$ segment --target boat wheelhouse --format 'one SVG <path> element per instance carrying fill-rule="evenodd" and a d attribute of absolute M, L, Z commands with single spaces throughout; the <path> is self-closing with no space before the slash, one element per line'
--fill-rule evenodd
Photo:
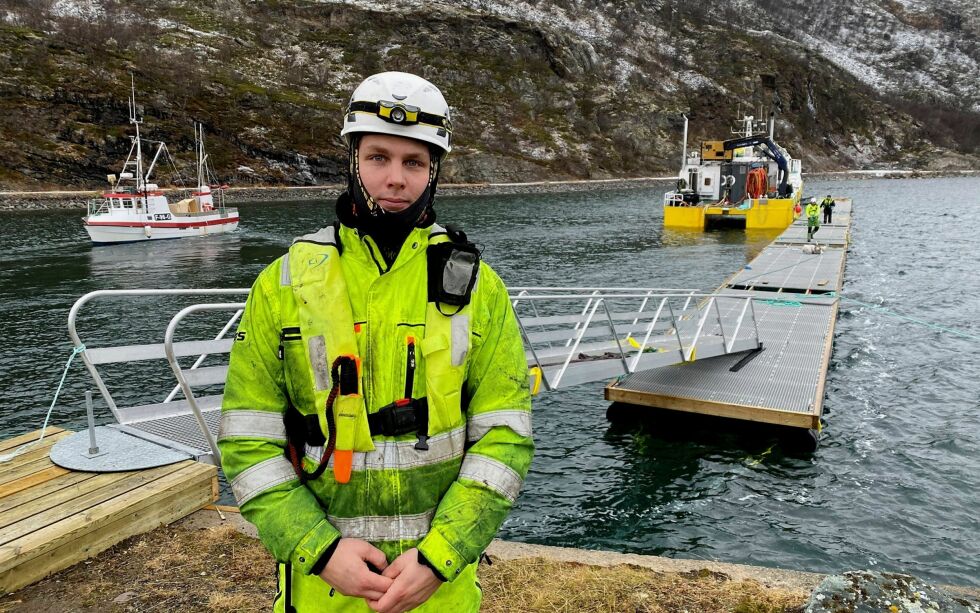
<path fill-rule="evenodd" d="M 749 115 L 743 117 L 732 131 L 736 138 L 720 141 L 702 141 L 699 150 L 687 152 L 688 118 L 684 117 L 684 150 L 676 188 L 664 195 L 664 227 L 706 229 L 714 227 L 730 227 L 750 229 L 785 229 L 800 215 L 799 205 L 803 187 L 800 160 L 792 158 L 788 152 L 773 140 L 774 117 L 770 117 L 768 124 Z"/>

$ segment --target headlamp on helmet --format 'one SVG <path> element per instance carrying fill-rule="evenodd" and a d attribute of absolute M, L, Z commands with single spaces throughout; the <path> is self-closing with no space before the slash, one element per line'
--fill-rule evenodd
<path fill-rule="evenodd" d="M 418 123 L 418 117 L 421 109 L 417 107 L 385 101 L 379 101 L 378 106 L 378 115 L 382 118 L 397 124 L 404 124 L 409 125 Z"/>
<path fill-rule="evenodd" d="M 434 145 L 445 154 L 451 150 L 452 127 L 448 105 L 438 88 L 422 78 L 412 74 L 397 72 L 386 72 L 369 77 L 356 88 L 346 110 L 346 117 L 341 135 L 349 140 L 359 134 L 386 134 L 415 139 Z"/>

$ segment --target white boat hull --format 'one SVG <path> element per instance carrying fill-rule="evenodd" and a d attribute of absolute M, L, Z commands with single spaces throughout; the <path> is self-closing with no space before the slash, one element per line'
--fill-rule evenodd
<path fill-rule="evenodd" d="M 182 238 L 225 233 L 234 231 L 238 228 L 239 218 L 236 209 L 228 209 L 224 215 L 219 214 L 207 215 L 195 214 L 191 216 L 173 215 L 170 221 L 152 221 L 112 220 L 106 215 L 86 217 L 84 226 L 93 244 L 109 244 Z"/>

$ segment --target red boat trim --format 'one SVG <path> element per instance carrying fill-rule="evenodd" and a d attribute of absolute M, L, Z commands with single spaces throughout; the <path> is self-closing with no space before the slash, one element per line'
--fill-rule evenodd
<path fill-rule="evenodd" d="M 92 226 L 125 227 L 141 227 L 148 226 L 152 228 L 192 228 L 206 226 L 213 226 L 231 223 L 236 223 L 240 220 L 238 216 L 205 221 L 180 223 L 182 222 L 155 222 L 151 221 L 143 222 L 86 222 L 85 225 Z"/>
<path fill-rule="evenodd" d="M 102 197 L 109 198 L 119 198 L 123 199 L 134 198 L 140 198 L 144 196 L 162 196 L 165 194 L 161 191 L 152 191 L 144 193 L 142 192 L 136 194 L 126 193 L 104 193 Z"/>

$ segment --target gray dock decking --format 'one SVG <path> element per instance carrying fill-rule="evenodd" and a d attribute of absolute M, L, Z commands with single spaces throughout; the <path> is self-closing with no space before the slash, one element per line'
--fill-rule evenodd
<path fill-rule="evenodd" d="M 810 429 L 819 429 L 823 406 L 824 388 L 839 302 L 836 296 L 842 289 L 851 214 L 851 200 L 836 199 L 835 222 L 821 227 L 814 240 L 825 247 L 822 254 L 807 254 L 801 249 L 806 243 L 806 220 L 797 220 L 744 268 L 721 285 L 717 291 L 733 295 L 752 295 L 763 349 L 732 371 L 747 354 L 723 356 L 632 374 L 608 385 L 604 392 L 607 400 L 693 413 L 712 415 Z"/>

